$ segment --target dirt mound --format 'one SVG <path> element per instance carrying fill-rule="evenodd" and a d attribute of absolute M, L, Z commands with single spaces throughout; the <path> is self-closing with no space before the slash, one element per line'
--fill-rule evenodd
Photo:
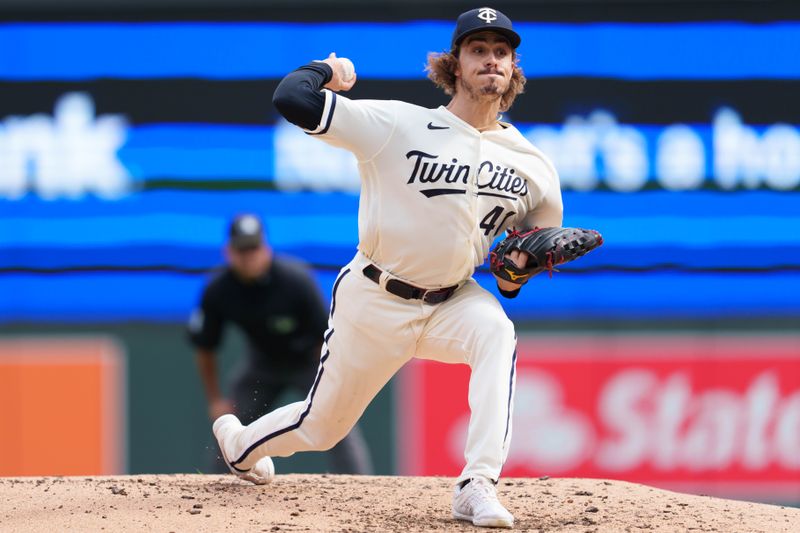
<path fill-rule="evenodd" d="M 145 475 L 106 477 L 0 478 L 0 530 L 5 532 L 106 531 L 202 532 L 255 531 L 478 531 L 470 525 L 450 519 L 451 478 L 419 478 L 368 476 L 281 475 L 269 486 L 253 486 L 230 476 L 196 475 Z M 629 483 L 589 479 L 503 479 L 498 488 L 500 497 L 516 518 L 516 530 L 550 532 L 695 531 L 787 533 L 800 531 L 800 509 L 681 494 Z"/>

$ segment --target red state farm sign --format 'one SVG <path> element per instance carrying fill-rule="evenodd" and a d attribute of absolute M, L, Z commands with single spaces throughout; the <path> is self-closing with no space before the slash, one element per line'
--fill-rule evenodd
<path fill-rule="evenodd" d="M 751 494 L 800 499 L 800 337 L 776 336 L 599 336 L 520 338 L 511 451 L 502 475 L 612 478 L 705 492 Z M 403 473 L 414 475 L 457 475 L 463 466 L 463 451 L 469 414 L 467 402 L 468 367 L 416 361 L 404 372 L 400 405 L 409 406 L 400 417 L 403 452 L 400 459 Z"/>

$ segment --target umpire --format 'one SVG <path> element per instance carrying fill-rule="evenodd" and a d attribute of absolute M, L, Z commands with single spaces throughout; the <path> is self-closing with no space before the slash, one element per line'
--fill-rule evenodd
<path fill-rule="evenodd" d="M 227 266 L 204 288 L 200 308 L 194 311 L 188 325 L 189 338 L 195 348 L 198 367 L 208 400 L 209 417 L 213 420 L 225 413 L 234 413 L 245 423 L 249 423 L 265 412 L 272 411 L 280 394 L 289 388 L 307 393 L 316 375 L 322 341 L 327 322 L 327 314 L 318 287 L 305 266 L 298 262 L 275 256 L 266 241 L 262 221 L 254 214 L 243 214 L 234 218 L 230 224 L 225 252 Z M 224 327 L 229 322 L 239 326 L 248 340 L 247 357 L 240 361 L 230 383 L 231 398 L 226 398 L 220 391 L 216 352 L 222 338 Z M 333 473 L 368 474 L 372 472 L 368 449 L 357 425 L 347 437 L 328 452 L 329 467 Z M 214 471 L 227 472 L 227 468 L 221 460 L 215 460 Z"/>

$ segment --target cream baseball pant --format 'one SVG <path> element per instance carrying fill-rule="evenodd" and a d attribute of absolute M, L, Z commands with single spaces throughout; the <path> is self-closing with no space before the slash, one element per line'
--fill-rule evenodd
<path fill-rule="evenodd" d="M 298 451 L 328 450 L 345 437 L 378 392 L 403 365 L 413 357 L 451 363 L 468 364 L 471 368 L 468 397 L 471 412 L 465 454 L 466 463 L 458 482 L 479 475 L 496 481 L 507 457 L 511 435 L 512 410 L 515 381 L 516 339 L 513 325 L 494 296 L 469 278 L 447 301 L 433 305 L 417 300 L 406 300 L 385 291 L 385 275 L 379 285 L 365 277 L 361 271 L 370 261 L 359 253 L 340 273 L 334 285 L 328 329 L 316 378 L 306 399 L 272 411 L 247 426 L 227 451 L 233 467 L 246 471 L 264 456 L 289 456 Z"/>

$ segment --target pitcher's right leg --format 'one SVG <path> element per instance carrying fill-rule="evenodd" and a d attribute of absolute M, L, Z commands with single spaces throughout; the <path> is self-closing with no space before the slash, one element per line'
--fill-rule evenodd
<path fill-rule="evenodd" d="M 369 403 L 396 371 L 413 356 L 416 340 L 410 324 L 419 313 L 419 305 L 411 304 L 385 292 L 365 277 L 357 267 L 342 271 L 334 286 L 329 325 L 316 378 L 306 399 L 283 407 L 265 415 L 241 430 L 232 431 L 220 440 L 220 445 L 232 468 L 238 472 L 247 472 L 264 456 L 289 456 L 299 451 L 329 450 L 350 431 Z"/>

